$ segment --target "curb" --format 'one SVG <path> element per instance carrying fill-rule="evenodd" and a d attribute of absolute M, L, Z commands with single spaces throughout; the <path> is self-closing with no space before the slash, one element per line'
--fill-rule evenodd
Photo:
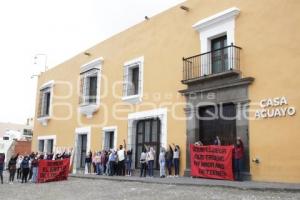
<path fill-rule="evenodd" d="M 139 183 L 154 184 L 169 185 L 186 186 L 207 187 L 215 187 L 232 189 L 245 190 L 263 191 L 284 192 L 291 192 L 296 193 L 300 192 L 300 185 L 299 188 L 287 187 L 282 187 L 276 186 L 278 187 L 266 186 L 247 186 L 235 185 L 217 184 L 203 183 L 179 182 L 173 181 L 175 182 L 164 182 L 154 180 L 157 178 L 151 179 L 136 179 L 116 178 L 104 176 L 98 176 L 80 175 L 76 175 L 70 174 L 69 177 L 81 179 L 100 180 L 112 181 L 123 182 L 134 182 Z"/>

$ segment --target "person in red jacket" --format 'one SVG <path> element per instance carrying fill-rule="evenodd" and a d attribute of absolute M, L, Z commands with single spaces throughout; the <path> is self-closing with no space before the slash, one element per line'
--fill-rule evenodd
<path fill-rule="evenodd" d="M 243 164 L 244 150 L 244 146 L 242 141 L 240 137 L 237 137 L 236 143 L 234 147 L 234 170 L 235 180 L 240 181 L 242 181 L 241 173 L 240 173 L 242 169 Z"/>

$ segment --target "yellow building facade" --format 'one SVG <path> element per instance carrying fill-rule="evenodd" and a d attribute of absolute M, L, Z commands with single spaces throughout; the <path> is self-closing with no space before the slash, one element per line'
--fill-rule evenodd
<path fill-rule="evenodd" d="M 143 145 L 152 145 L 159 151 L 160 147 L 166 147 L 171 143 L 177 144 L 181 147 L 180 164 L 180 175 L 189 175 L 189 145 L 199 140 L 209 144 L 214 136 L 219 135 L 224 144 L 229 144 L 239 135 L 245 143 L 245 160 L 244 175 L 255 181 L 300 182 L 300 152 L 297 148 L 300 144 L 300 119 L 297 112 L 300 105 L 300 94 L 298 90 L 300 79 L 296 77 L 300 72 L 300 52 L 299 1 L 265 0 L 261 1 L 245 0 L 189 0 L 128 29 L 88 49 L 59 65 L 41 74 L 38 80 L 36 103 L 36 113 L 32 146 L 34 151 L 52 152 L 58 149 L 74 148 L 74 172 L 82 166 L 84 155 L 89 151 L 97 151 L 103 149 L 116 148 L 125 141 L 128 148 L 133 148 L 133 166 L 138 167 L 138 157 Z M 210 120 L 204 121 L 200 118 L 212 109 L 229 116 L 238 116 L 229 120 Z"/>

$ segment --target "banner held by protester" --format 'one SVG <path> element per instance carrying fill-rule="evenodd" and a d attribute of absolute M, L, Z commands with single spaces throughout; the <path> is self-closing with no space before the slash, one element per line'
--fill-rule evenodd
<path fill-rule="evenodd" d="M 61 160 L 40 160 L 39 162 L 38 179 L 38 183 L 42 183 L 49 182 L 58 181 L 67 180 L 69 172 L 70 160 L 71 159 L 65 159 Z"/>
<path fill-rule="evenodd" d="M 215 179 L 234 180 L 232 166 L 232 156 L 233 146 L 218 146 L 214 145 L 206 146 L 190 145 L 191 159 L 191 176 L 195 177 L 210 178 Z"/>

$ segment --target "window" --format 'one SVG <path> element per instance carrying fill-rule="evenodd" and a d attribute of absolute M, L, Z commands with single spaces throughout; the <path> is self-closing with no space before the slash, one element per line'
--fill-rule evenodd
<path fill-rule="evenodd" d="M 48 141 L 47 139 L 47 153 L 53 153 L 53 139 L 49 139 Z"/>
<path fill-rule="evenodd" d="M 23 134 L 23 135 L 28 136 L 33 136 L 33 133 L 31 129 L 24 129 Z"/>
<path fill-rule="evenodd" d="M 44 146 L 45 140 L 39 140 L 38 146 L 39 144 L 38 148 L 39 152 L 44 152 Z"/>
<path fill-rule="evenodd" d="M 100 102 L 100 94 L 101 72 L 101 67 L 103 62 L 103 58 L 98 58 L 80 67 L 80 83 L 79 87 L 80 91 L 79 101 L 80 107 L 80 113 L 86 115 L 87 118 L 92 118 L 93 114 L 98 110 Z"/>
<path fill-rule="evenodd" d="M 98 93 L 97 89 L 98 71 L 100 70 L 96 69 L 93 69 L 93 70 L 86 72 L 81 75 L 81 87 L 80 104 L 82 105 L 95 104 L 97 103 Z"/>
<path fill-rule="evenodd" d="M 48 136 L 39 136 L 38 139 L 38 150 L 39 152 L 48 153 L 52 153 L 54 152 L 54 148 L 56 143 L 56 137 L 55 135 L 52 135 Z"/>
<path fill-rule="evenodd" d="M 144 61 L 143 57 L 124 63 L 124 74 L 123 83 L 124 81 L 123 88 L 123 100 L 133 103 L 136 103 L 141 101 L 143 94 L 143 59 Z"/>
<path fill-rule="evenodd" d="M 47 88 L 40 90 L 39 112 L 38 116 L 41 117 L 45 117 L 50 115 L 50 108 L 51 92 L 51 88 Z"/>
<path fill-rule="evenodd" d="M 104 149 L 108 150 L 109 149 L 113 149 L 114 147 L 114 131 L 108 131 L 106 132 L 105 133 L 105 142 Z"/>
<path fill-rule="evenodd" d="M 214 74 L 226 71 L 228 67 L 228 48 L 223 48 L 227 46 L 227 36 L 225 35 L 226 36 L 219 37 L 212 40 L 211 41 L 211 62 L 212 74 Z"/>
<path fill-rule="evenodd" d="M 116 148 L 117 144 L 117 126 L 111 126 L 109 127 L 103 127 L 102 131 L 102 145 L 103 149 L 107 150 Z"/>
<path fill-rule="evenodd" d="M 38 110 L 37 114 L 38 118 L 37 119 L 42 125 L 46 126 L 51 116 L 51 104 L 53 93 L 54 81 L 52 80 L 44 84 L 40 87 L 39 98 Z"/>

